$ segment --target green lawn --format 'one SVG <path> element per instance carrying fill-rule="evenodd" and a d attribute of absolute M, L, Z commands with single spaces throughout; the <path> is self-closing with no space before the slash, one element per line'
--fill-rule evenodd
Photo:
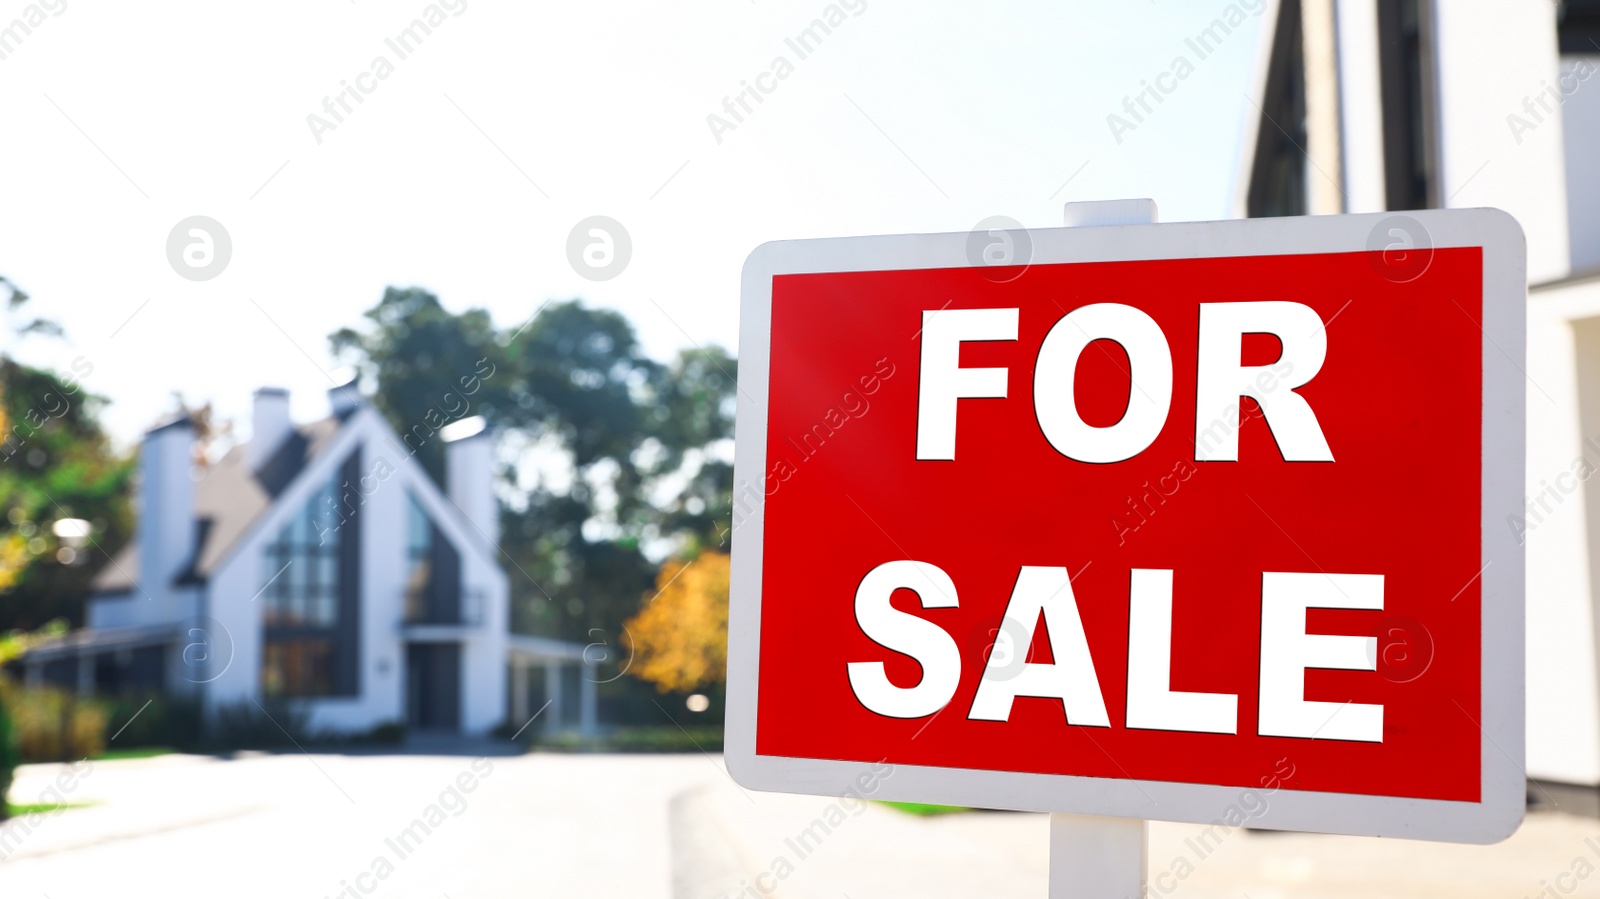
<path fill-rule="evenodd" d="M 922 803 L 884 801 L 882 804 L 906 813 L 922 817 L 929 817 L 964 812 L 970 810 L 963 807 L 956 807 Z"/>
<path fill-rule="evenodd" d="M 167 747 L 136 747 L 127 749 L 109 750 L 98 756 L 94 761 L 102 761 L 136 759 L 141 759 L 155 757 L 173 753 L 177 750 Z"/>
<path fill-rule="evenodd" d="M 54 812 L 58 810 L 70 809 L 87 807 L 94 804 L 89 802 L 67 802 L 58 804 L 52 803 L 26 804 L 17 805 L 8 803 L 6 808 L 9 817 L 15 818 L 23 815 Z"/>
<path fill-rule="evenodd" d="M 722 725 L 694 725 L 684 728 L 673 725 L 649 725 L 618 728 L 603 736 L 585 737 L 570 731 L 539 735 L 534 742 L 534 748 L 549 751 L 647 753 L 715 752 L 722 750 L 723 730 Z"/>

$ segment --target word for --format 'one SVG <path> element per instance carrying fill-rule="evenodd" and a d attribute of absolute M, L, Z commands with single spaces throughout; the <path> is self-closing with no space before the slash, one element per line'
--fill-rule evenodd
<path fill-rule="evenodd" d="M 1262 574 L 1257 734 L 1382 743 L 1383 705 L 1305 700 L 1306 669 L 1375 670 L 1376 638 L 1306 633 L 1307 609 L 1383 609 L 1383 575 L 1268 571 Z M 1108 714 L 1067 568 L 1021 566 L 987 667 L 1006 666 L 1005 659 L 1026 655 L 1042 614 L 1053 663 L 1028 662 L 1007 677 L 982 677 L 966 718 L 1006 722 L 1018 696 L 1059 699 L 1069 726 L 1111 727 Z M 913 657 L 923 669 L 918 684 L 899 688 L 888 679 L 883 661 L 848 662 L 847 671 L 853 694 L 865 709 L 888 718 L 922 718 L 939 712 L 953 699 L 961 674 L 961 652 L 948 631 L 933 622 L 893 607 L 889 599 L 898 588 L 916 592 L 923 610 L 958 607 L 957 587 L 946 572 L 931 563 L 900 559 L 876 566 L 860 583 L 854 601 L 855 618 L 863 634 L 886 649 Z M 1173 571 L 1167 569 L 1131 569 L 1126 716 L 1126 728 L 1226 734 L 1238 734 L 1237 694 L 1171 691 Z"/>
<path fill-rule="evenodd" d="M 1146 449 L 1162 431 L 1169 413 L 1174 381 L 1170 346 L 1160 326 L 1145 312 L 1124 304 L 1100 303 L 1078 307 L 1060 318 L 1041 341 L 1034 369 L 1034 410 L 1042 435 L 1062 455 L 1081 462 L 1110 463 L 1128 460 Z M 1294 389 L 1306 385 L 1322 367 L 1327 353 L 1326 328 L 1317 312 L 1304 304 L 1286 301 L 1200 303 L 1194 437 L 1196 461 L 1238 461 L 1239 398 L 1253 398 L 1270 428 L 1285 461 L 1333 462 L 1333 455 L 1312 408 Z M 924 310 L 916 442 L 917 460 L 954 460 L 958 401 L 965 398 L 1006 398 L 1009 372 L 1005 367 L 962 368 L 959 361 L 961 343 L 1017 340 L 1019 308 Z M 1073 387 L 1080 354 L 1098 339 L 1114 340 L 1127 352 L 1133 384 L 1124 416 L 1112 426 L 1088 425 L 1077 412 Z M 1273 334 L 1283 347 L 1279 361 L 1271 366 L 1240 365 L 1244 334 Z"/>

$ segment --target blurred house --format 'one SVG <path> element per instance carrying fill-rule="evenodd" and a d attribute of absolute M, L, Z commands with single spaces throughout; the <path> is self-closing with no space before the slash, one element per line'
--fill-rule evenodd
<path fill-rule="evenodd" d="M 481 418 L 462 419 L 436 433 L 422 425 L 401 439 L 350 383 L 329 390 L 330 416 L 298 428 L 291 422 L 289 394 L 273 387 L 255 391 L 250 443 L 234 447 L 215 464 L 196 467 L 195 426 L 183 417 L 148 431 L 141 450 L 137 537 L 99 574 L 84 628 L 29 652 L 21 662 L 28 683 L 50 682 L 86 693 L 151 692 L 197 696 L 209 717 L 224 708 L 292 702 L 307 715 L 313 733 L 356 733 L 399 722 L 414 729 L 485 733 L 510 720 L 514 728 L 530 718 L 529 668 L 542 665 L 552 720 L 561 722 L 562 670 L 578 668 L 590 675 L 577 680 L 581 727 L 595 727 L 594 667 L 581 645 L 508 633 L 508 576 L 499 564 L 498 507 L 493 490 L 493 444 Z M 446 440 L 447 490 L 440 490 L 412 454 L 427 439 Z"/>
<path fill-rule="evenodd" d="M 1571 797 L 1579 808 L 1600 809 L 1600 680 L 1596 604 L 1600 589 L 1600 455 L 1600 130 L 1600 0 L 1283 0 L 1268 10 L 1251 102 L 1259 114 L 1247 117 L 1234 214 L 1258 216 L 1494 206 L 1514 214 L 1527 234 L 1530 288 L 1527 354 L 1527 515 L 1505 524 L 1527 540 L 1527 774 L 1549 792 Z M 1428 509 L 1407 508 L 1402 496 L 1390 513 L 1428 527 Z"/>

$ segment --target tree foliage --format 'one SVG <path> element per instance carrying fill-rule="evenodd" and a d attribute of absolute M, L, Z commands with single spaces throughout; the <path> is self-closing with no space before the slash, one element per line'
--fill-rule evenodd
<path fill-rule="evenodd" d="M 479 413 L 499 423 L 510 404 L 511 379 L 506 370 L 506 355 L 488 312 L 477 308 L 458 315 L 445 310 L 435 296 L 418 288 L 388 288 L 377 305 L 363 314 L 370 326 L 362 330 L 344 328 L 329 336 L 333 353 L 351 362 L 375 391 L 372 399 L 427 471 L 443 483 L 443 443 L 433 435 L 443 423 Z"/>
<path fill-rule="evenodd" d="M 6 797 L 14 777 L 14 772 L 20 760 L 20 755 L 16 746 L 15 735 L 6 704 L 0 700 L 0 822 L 8 818 Z"/>
<path fill-rule="evenodd" d="M 728 605 L 730 577 L 729 555 L 704 550 L 690 561 L 670 560 L 659 569 L 655 594 L 646 596 L 640 612 L 626 623 L 626 633 L 631 637 L 634 653 L 631 673 L 654 684 L 660 692 L 687 692 L 723 683 L 726 676 Z"/>
<path fill-rule="evenodd" d="M 0 517 L 0 631 L 35 628 L 59 617 L 80 623 L 92 578 L 130 536 L 131 520 L 128 496 L 133 460 L 116 452 L 98 418 L 105 401 L 83 389 L 80 381 L 94 370 L 85 357 L 73 359 L 64 373 L 30 367 L 0 353 Z M 53 325 L 37 317 L 11 329 L 19 335 L 60 332 Z M 57 534 L 57 521 L 80 518 L 89 522 L 89 532 Z M 6 306 L 15 313 L 27 297 L 14 289 Z"/>
<path fill-rule="evenodd" d="M 646 354 L 629 320 L 615 311 L 591 308 L 576 300 L 546 303 L 521 322 L 498 326 L 482 308 L 451 313 L 429 292 L 416 288 L 389 288 L 359 329 L 344 329 L 329 336 L 333 350 L 360 371 L 378 407 L 436 478 L 442 470 L 443 448 L 431 436 L 436 421 L 481 414 L 501 436 L 502 552 L 512 580 L 513 629 L 614 646 L 658 567 L 650 557 L 716 542 L 731 490 L 731 468 L 711 450 L 732 439 L 735 362 L 717 347 L 687 351 L 665 364 Z M 534 477 L 530 471 L 565 467 L 569 477 Z"/>

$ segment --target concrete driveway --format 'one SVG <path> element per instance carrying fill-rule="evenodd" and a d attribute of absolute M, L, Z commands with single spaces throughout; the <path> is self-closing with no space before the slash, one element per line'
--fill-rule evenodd
<path fill-rule="evenodd" d="M 922 820 L 879 805 L 841 804 L 837 798 L 747 793 L 728 780 L 719 759 L 703 755 L 639 756 L 308 755 L 295 753 L 226 760 L 187 756 L 22 769 L 11 801 L 63 798 L 96 804 L 0 828 L 0 896 L 57 899 L 106 896 L 383 897 L 619 896 L 693 899 L 1044 896 L 1047 822 L 1039 815 L 977 812 Z M 1201 856 L 1191 847 L 1197 826 L 1153 824 L 1150 852 L 1153 896 L 1278 898 L 1282 897 L 1600 897 L 1600 821 L 1540 811 L 1508 842 L 1490 848 L 1236 831 Z"/>

